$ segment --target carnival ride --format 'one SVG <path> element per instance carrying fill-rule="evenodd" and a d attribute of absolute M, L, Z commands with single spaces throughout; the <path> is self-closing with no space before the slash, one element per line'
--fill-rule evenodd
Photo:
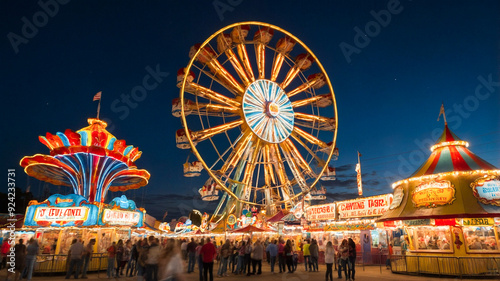
<path fill-rule="evenodd" d="M 125 140 L 119 140 L 106 130 L 107 123 L 99 119 L 88 118 L 89 126 L 83 128 L 76 132 L 68 129 L 63 133 L 58 131 L 54 136 L 50 133 L 39 137 L 40 142 L 50 149 L 50 155 L 38 154 L 22 158 L 20 164 L 28 175 L 40 180 L 54 184 L 72 187 L 74 194 L 81 195 L 90 202 L 104 203 L 108 191 L 124 191 L 138 188 L 147 185 L 150 175 L 148 171 L 136 167 L 134 163 L 143 154 L 137 148 L 131 145 L 127 146 Z"/>
<path fill-rule="evenodd" d="M 243 210 L 255 206 L 264 207 L 269 217 L 282 209 L 289 210 L 301 201 L 301 196 L 313 191 L 326 170 L 332 175 L 327 166 L 337 152 L 335 146 L 337 131 L 337 112 L 334 92 L 326 71 L 311 50 L 294 35 L 276 26 L 259 22 L 243 22 L 233 24 L 219 30 L 202 43 L 194 45 L 189 52 L 190 60 L 186 68 L 180 68 L 177 77 L 177 85 L 180 89 L 180 97 L 172 101 L 172 115 L 181 118 L 183 128 L 176 132 L 177 147 L 191 150 L 211 178 L 200 191 L 203 197 L 207 190 L 222 190 L 223 194 L 212 218 L 222 218 L 230 214 L 241 215 Z M 217 200 L 217 197 L 205 195 L 205 200 Z"/>

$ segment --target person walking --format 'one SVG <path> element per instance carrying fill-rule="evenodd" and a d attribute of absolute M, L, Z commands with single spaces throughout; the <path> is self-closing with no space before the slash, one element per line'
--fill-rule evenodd
<path fill-rule="evenodd" d="M 114 272 L 115 258 L 116 246 L 116 242 L 113 242 L 107 249 L 108 255 L 108 259 L 107 274 L 108 278 L 110 278 L 114 277 Z"/>
<path fill-rule="evenodd" d="M 224 276 L 228 276 L 227 271 L 228 261 L 230 254 L 230 243 L 228 238 L 220 248 L 219 254 L 220 258 L 221 266 L 219 267 L 218 274 L 217 276 L 220 277 Z"/>
<path fill-rule="evenodd" d="M 2 260 L 0 266 L 0 270 L 4 268 L 7 268 L 7 256 L 10 250 L 11 246 L 9 243 L 9 239 L 6 238 L 8 237 L 5 237 L 2 244 L 1 249 L 1 256 Z"/>
<path fill-rule="evenodd" d="M 258 275 L 262 274 L 262 261 L 264 253 L 264 249 L 262 244 L 261 244 L 260 240 L 257 240 L 252 249 L 252 253 L 251 254 L 253 271 L 252 272 L 253 275 L 258 274 Z M 256 271 L 256 267 L 258 267 L 257 273 Z"/>
<path fill-rule="evenodd" d="M 176 245 L 176 241 L 173 239 L 168 239 L 165 245 L 165 248 L 161 250 L 158 263 L 159 267 L 159 271 L 158 276 L 159 280 L 166 281 L 184 281 L 185 279 L 183 275 L 183 264 L 182 259 L 179 248 L 181 248 Z M 194 242 L 194 240 L 191 241 Z"/>
<path fill-rule="evenodd" d="M 286 258 L 285 257 L 284 249 L 285 245 L 283 240 L 281 239 L 279 240 L 278 249 L 278 263 L 280 271 L 280 273 L 286 272 L 285 261 Z"/>
<path fill-rule="evenodd" d="M 333 264 L 335 260 L 335 251 L 333 245 L 331 241 L 328 241 L 328 242 L 325 249 L 325 259 L 326 269 L 325 280 L 328 281 L 333 281 Z"/>
<path fill-rule="evenodd" d="M 91 239 L 88 243 L 84 249 L 83 258 L 83 267 L 82 274 L 81 278 L 86 279 L 88 279 L 87 274 L 88 268 L 91 261 L 94 249 L 94 246 L 96 241 L 95 239 Z"/>
<path fill-rule="evenodd" d="M 138 253 L 137 262 L 137 281 L 144 281 L 145 277 L 145 272 L 146 272 L 145 268 L 146 264 L 145 262 L 147 258 L 147 254 L 149 247 L 148 241 L 145 237 L 142 241 L 138 241 L 138 245 L 137 249 Z"/>
<path fill-rule="evenodd" d="M 150 236 L 148 240 L 150 245 L 147 252 L 147 258 L 145 263 L 146 265 L 146 281 L 158 281 L 158 261 L 160 253 L 160 251 L 159 240 L 153 236 Z"/>
<path fill-rule="evenodd" d="M 32 238 L 31 238 L 28 245 L 27 250 L 26 258 L 27 274 L 27 280 L 31 280 L 34 267 L 36 260 L 36 258 L 39 252 L 39 245 L 36 239 Z"/>
<path fill-rule="evenodd" d="M 187 260 L 187 249 L 188 241 L 187 243 L 186 239 L 182 239 L 181 248 L 182 258 L 183 260 Z"/>
<path fill-rule="evenodd" d="M 342 272 L 341 259 L 340 246 L 338 246 L 338 251 L 337 251 L 335 256 L 336 260 L 336 266 L 338 274 L 338 279 L 342 279 Z"/>
<path fill-rule="evenodd" d="M 247 276 L 251 275 L 251 257 L 252 247 L 252 243 L 250 239 L 248 239 L 246 244 L 245 247 L 245 257 L 244 259 L 245 261 L 243 273 L 247 272 Z"/>
<path fill-rule="evenodd" d="M 11 279 L 10 279 L 11 275 L 14 275 L 13 281 L 17 281 L 20 280 L 21 275 L 24 269 L 26 260 L 26 256 L 27 250 L 23 239 L 19 239 L 19 242 L 14 247 L 15 262 L 14 269 L 14 273 L 10 270 L 7 271 L 7 276 L 6 280 L 8 279 L 13 280 Z"/>
<path fill-rule="evenodd" d="M 187 272 L 189 273 L 194 272 L 194 269 L 196 262 L 195 258 L 196 254 L 196 250 L 197 244 L 194 240 L 194 238 L 191 238 L 191 241 L 188 243 L 187 247 L 188 257 L 188 267 Z"/>
<path fill-rule="evenodd" d="M 127 240 L 123 247 L 123 252 L 121 262 L 121 266 L 120 275 L 122 276 L 124 275 L 123 272 L 125 269 L 125 276 L 127 276 L 127 273 L 129 269 L 126 269 L 127 265 L 129 265 L 129 262 L 131 258 L 131 249 L 132 251 L 131 241 L 129 240 Z"/>
<path fill-rule="evenodd" d="M 232 241 L 230 250 L 231 252 L 231 258 L 230 256 L 231 264 L 231 272 L 234 273 L 235 273 L 235 269 L 238 262 L 238 250 L 239 250 L 238 246 L 238 242 L 236 241 L 234 241 L 234 244 Z"/>
<path fill-rule="evenodd" d="M 215 257 L 217 253 L 217 250 L 215 246 L 211 243 L 210 238 L 206 238 L 206 242 L 202 247 L 200 252 L 202 259 L 203 263 L 204 277 L 204 281 L 208 281 L 208 275 L 210 276 L 209 281 L 213 281 L 213 266 Z"/>
<path fill-rule="evenodd" d="M 69 250 L 70 252 L 70 265 L 65 278 L 69 279 L 72 273 L 74 272 L 74 278 L 77 279 L 80 273 L 81 268 L 82 264 L 82 258 L 84 250 L 83 244 L 81 243 L 79 239 L 77 239 L 77 241 L 72 245 L 71 246 Z"/>
<path fill-rule="evenodd" d="M 348 243 L 346 239 L 344 239 L 341 244 L 339 248 L 340 258 L 340 268 L 343 270 L 347 281 L 350 280 L 350 269 L 348 272 L 347 268 L 349 261 L 348 262 L 349 256 L 349 248 Z"/>
<path fill-rule="evenodd" d="M 349 275 L 351 280 L 355 280 L 355 265 L 357 256 L 356 249 L 356 245 L 352 238 L 349 238 L 348 240 L 349 256 L 348 261 L 349 259 L 349 264 L 348 262 L 349 268 Z"/>
<path fill-rule="evenodd" d="M 294 272 L 293 267 L 293 252 L 291 240 L 287 240 L 286 244 L 284 248 L 284 253 L 286 260 L 286 264 L 288 268 L 288 273 L 292 273 Z"/>
<path fill-rule="evenodd" d="M 130 258 L 128 262 L 126 272 L 126 276 L 131 277 L 135 275 L 135 273 L 137 266 L 138 252 L 137 247 L 139 244 L 140 240 L 139 240 L 132 245 L 130 251 Z"/>
<path fill-rule="evenodd" d="M 319 248 L 316 240 L 314 239 L 312 239 L 311 243 L 309 248 L 312 267 L 312 271 L 319 271 L 318 265 L 319 253 Z"/>
<path fill-rule="evenodd" d="M 123 240 L 119 239 L 117 244 L 116 245 L 115 253 L 116 263 L 116 271 L 115 276 L 118 277 L 121 275 L 123 275 L 123 273 L 120 274 L 120 269 L 122 269 L 123 263 L 122 261 L 124 252 Z"/>
<path fill-rule="evenodd" d="M 310 253 L 309 247 L 310 247 L 309 241 L 310 240 L 306 239 L 303 245 L 303 253 L 305 268 L 306 272 L 309 266 L 309 271 L 311 271 Z"/>
<path fill-rule="evenodd" d="M 202 246 L 204 245 L 204 240 L 205 239 L 201 238 L 199 243 L 196 248 L 196 253 L 195 257 L 197 261 L 198 265 L 199 273 L 199 280 L 202 281 L 204 280 L 203 275 L 203 263 L 201 253 Z"/>
<path fill-rule="evenodd" d="M 241 240 L 243 241 L 240 241 L 240 246 L 238 250 L 238 263 L 236 269 L 235 274 L 242 274 L 240 273 L 244 272 L 245 262 L 245 249 L 246 251 L 245 241 Z"/>
<path fill-rule="evenodd" d="M 276 260 L 278 253 L 278 246 L 276 245 L 277 241 L 276 238 L 271 244 L 270 242 L 266 248 L 266 253 L 268 254 L 269 258 L 270 265 L 271 269 L 271 273 L 275 274 L 274 273 L 274 268 L 276 261 Z"/>
<path fill-rule="evenodd" d="M 391 260 L 393 253 L 393 248 L 392 243 L 390 243 L 388 249 L 388 255 L 386 261 L 386 267 L 387 269 L 391 269 L 392 265 L 391 267 Z"/>

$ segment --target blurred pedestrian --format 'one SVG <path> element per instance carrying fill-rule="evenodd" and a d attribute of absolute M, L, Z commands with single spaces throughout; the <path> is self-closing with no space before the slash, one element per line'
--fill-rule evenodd
<path fill-rule="evenodd" d="M 286 261 L 286 264 L 288 268 L 288 273 L 292 273 L 294 272 L 293 267 L 293 252 L 291 240 L 287 240 L 286 244 L 284 248 L 284 252 Z"/>
<path fill-rule="evenodd" d="M 269 258 L 270 265 L 271 269 L 271 273 L 275 274 L 274 273 L 274 268 L 276 261 L 276 260 L 278 253 L 278 246 L 276 245 L 277 241 L 276 238 L 271 244 L 270 242 L 266 248 L 266 253 L 268 254 Z"/>
<path fill-rule="evenodd" d="M 325 262 L 327 269 L 326 268 L 325 280 L 328 281 L 333 281 L 333 264 L 335 260 L 335 251 L 333 245 L 331 241 L 328 241 L 328 242 L 325 249 Z"/>
<path fill-rule="evenodd" d="M 82 274 L 81 278 L 86 279 L 88 278 L 87 275 L 88 268 L 91 261 L 94 249 L 94 246 L 96 241 L 95 239 L 91 239 L 88 243 L 84 249 L 83 256 L 83 267 Z"/>
<path fill-rule="evenodd" d="M 278 263 L 280 271 L 280 273 L 285 272 L 286 272 L 286 267 L 285 265 L 286 259 L 284 250 L 285 244 L 282 238 L 279 240 L 278 249 Z"/>
<path fill-rule="evenodd" d="M 319 248 L 316 240 L 314 239 L 312 239 L 311 243 L 309 248 L 312 268 L 313 271 L 319 271 L 318 265 L 319 253 Z"/>
<path fill-rule="evenodd" d="M 204 280 L 203 275 L 203 262 L 201 254 L 201 250 L 204 244 L 204 240 L 205 239 L 201 238 L 199 243 L 197 247 L 196 248 L 196 253 L 195 257 L 197 261 L 198 265 L 199 273 L 199 280 L 202 281 Z"/>
<path fill-rule="evenodd" d="M 82 264 L 82 260 L 84 249 L 83 245 L 78 238 L 77 241 L 72 245 L 71 246 L 69 250 L 70 252 L 70 265 L 65 278 L 69 279 L 72 273 L 74 272 L 74 278 L 77 279 L 80 273 L 81 268 Z"/>
<path fill-rule="evenodd" d="M 352 238 L 349 238 L 348 240 L 349 254 L 349 275 L 351 280 L 355 280 L 355 265 L 357 256 L 356 249 L 356 245 Z"/>
<path fill-rule="evenodd" d="M 159 244 L 159 240 L 153 236 L 150 236 L 148 240 L 149 240 L 149 247 L 147 253 L 147 257 L 145 262 L 146 268 L 146 281 L 158 281 L 158 264 L 160 252 L 161 250 Z"/>
<path fill-rule="evenodd" d="M 217 250 L 215 246 L 211 243 L 210 238 L 206 238 L 206 242 L 202 247 L 200 253 L 202 257 L 203 262 L 204 276 L 204 281 L 208 281 L 208 275 L 210 276 L 209 281 L 213 281 L 213 266 L 215 257 L 217 253 Z"/>
<path fill-rule="evenodd" d="M 196 259 L 195 261 L 197 243 L 194 240 L 194 238 L 191 238 L 190 244 L 189 242 L 187 246 L 188 258 L 188 267 L 187 272 L 189 273 L 194 272 L 195 265 L 196 263 Z"/>
<path fill-rule="evenodd" d="M 347 281 L 350 280 L 350 274 L 349 276 L 350 270 L 348 271 L 347 269 L 349 261 L 349 247 L 348 243 L 346 239 L 344 239 L 341 244 L 339 248 L 340 258 L 340 264 L 341 270 L 343 270 Z"/>
<path fill-rule="evenodd" d="M 115 262 L 116 244 L 116 242 L 112 242 L 112 244 L 107 248 L 108 256 L 107 274 L 108 278 L 111 278 L 115 276 L 115 266 L 114 268 Z"/>
<path fill-rule="evenodd" d="M 27 280 L 31 280 L 34 267 L 36 260 L 36 258 L 39 252 L 39 246 L 38 242 L 35 238 L 31 238 L 28 245 L 27 250 L 26 260 L 27 272 Z"/>
<path fill-rule="evenodd" d="M 252 274 L 256 274 L 260 275 L 262 272 L 262 261 L 264 253 L 263 245 L 261 244 L 260 240 L 257 240 L 252 249 L 252 255 L 251 253 L 253 272 L 252 270 Z M 257 272 L 256 268 L 258 268 Z"/>
<path fill-rule="evenodd" d="M 159 269 L 158 270 L 158 280 L 165 281 L 181 281 L 185 280 L 183 274 L 183 264 L 181 255 L 179 247 L 174 239 L 168 239 L 165 244 L 165 248 L 161 251 L 158 262 Z"/>

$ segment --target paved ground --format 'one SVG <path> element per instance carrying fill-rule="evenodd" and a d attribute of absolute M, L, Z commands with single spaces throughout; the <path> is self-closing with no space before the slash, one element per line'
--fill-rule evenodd
<path fill-rule="evenodd" d="M 320 272 L 305 272 L 303 268 L 299 265 L 298 270 L 292 274 L 271 274 L 267 263 L 263 265 L 263 271 L 262 275 L 245 276 L 239 275 L 231 275 L 227 277 L 218 278 L 214 276 L 214 281 L 230 281 L 234 280 L 257 281 L 308 281 L 325 280 L 325 275 L 326 267 L 320 265 Z M 385 266 L 381 268 L 378 266 L 368 266 L 366 267 L 356 266 L 356 281 L 373 280 L 387 280 L 410 281 L 438 280 L 442 281 L 459 280 L 459 278 L 445 278 L 422 276 L 414 276 L 395 274 L 385 268 Z M 61 281 L 65 280 L 63 275 L 58 275 L 56 276 L 34 276 L 32 280 L 35 281 Z M 92 273 L 88 275 L 89 279 L 87 280 L 96 280 L 100 279 L 104 280 L 108 280 L 104 271 L 100 273 Z M 184 274 L 186 281 L 199 281 L 198 274 L 197 272 L 189 274 Z M 109 281 L 137 281 L 137 277 L 123 277 L 121 278 L 115 278 Z M 6 271 L 2 270 L 0 274 L 1 280 L 6 280 Z M 334 271 L 334 281 L 338 280 L 342 281 L 346 279 L 337 279 L 337 275 Z M 465 279 L 468 280 L 486 280 L 484 279 Z"/>

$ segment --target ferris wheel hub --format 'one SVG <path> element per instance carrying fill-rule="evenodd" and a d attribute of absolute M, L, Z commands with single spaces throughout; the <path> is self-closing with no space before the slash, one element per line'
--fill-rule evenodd
<path fill-rule="evenodd" d="M 242 104 L 244 116 L 247 123 L 253 132 L 262 140 L 272 143 L 280 143 L 289 137 L 294 127 L 294 113 L 292 105 L 284 90 L 275 82 L 265 79 L 258 79 L 249 85 L 246 90 L 244 95 Z"/>
<path fill-rule="evenodd" d="M 276 117 L 279 115 L 280 111 L 279 106 L 273 101 L 268 101 L 266 107 L 266 112 L 269 117 Z"/>

